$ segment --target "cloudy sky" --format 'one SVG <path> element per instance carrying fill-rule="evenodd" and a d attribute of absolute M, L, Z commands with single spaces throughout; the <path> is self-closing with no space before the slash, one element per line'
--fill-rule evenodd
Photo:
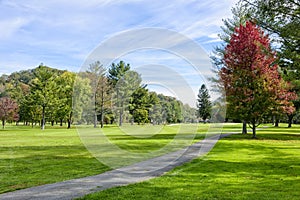
<path fill-rule="evenodd" d="M 204 49 L 208 55 L 214 46 L 219 44 L 218 34 L 222 23 L 222 18 L 227 18 L 231 16 L 231 8 L 238 0 L 175 0 L 171 1 L 153 0 L 90 0 L 86 1 L 78 0 L 51 0 L 47 1 L 33 0 L 0 0 L 0 74 L 8 74 L 15 71 L 37 67 L 41 63 L 51 67 L 70 70 L 75 72 L 79 70 L 89 57 L 94 50 L 105 41 L 129 30 L 148 28 L 158 28 L 170 30 L 181 34 L 191 39 Z M 157 59 L 162 57 L 166 58 L 165 53 L 160 54 L 159 51 L 153 52 L 144 52 L 142 51 L 130 57 L 132 53 L 124 56 L 132 65 L 142 65 L 153 64 L 153 60 L 150 63 L 151 57 Z M 166 65 L 166 62 L 159 62 L 154 64 Z M 173 55 L 167 55 L 169 60 L 177 60 L 171 58 Z M 129 45 L 123 42 L 121 45 Z M 136 64 L 133 58 L 137 59 Z M 148 63 L 144 58 L 148 58 Z M 181 63 L 177 61 L 173 63 Z"/>

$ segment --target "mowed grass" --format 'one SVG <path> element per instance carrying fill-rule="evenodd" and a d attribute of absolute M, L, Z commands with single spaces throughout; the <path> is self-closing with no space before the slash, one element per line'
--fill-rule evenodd
<path fill-rule="evenodd" d="M 165 174 L 164 176 L 147 181 L 122 187 L 118 187 L 85 196 L 83 199 L 185 199 L 251 199 L 255 200 L 260 199 L 299 199 L 300 195 L 300 125 L 293 125 L 293 128 L 284 128 L 285 124 L 281 124 L 282 127 L 276 128 L 272 127 L 257 131 L 258 139 L 251 139 L 251 135 L 232 135 L 219 141 L 210 153 L 204 157 L 196 159 Z M 234 124 L 232 127 L 223 129 L 235 129 Z"/>
<path fill-rule="evenodd" d="M 97 161 L 86 149 L 82 144 L 77 134 L 76 129 L 55 128 L 47 129 L 43 131 L 38 128 L 25 127 L 19 126 L 21 127 L 12 126 L 14 127 L 8 127 L 4 130 L 0 130 L 0 193 L 11 191 L 24 188 L 61 181 L 73 178 L 82 177 L 99 173 L 100 173 L 110 169 L 106 166 Z"/>
<path fill-rule="evenodd" d="M 24 188 L 51 183 L 98 174 L 111 169 L 110 166 L 103 164 L 98 160 L 86 148 L 82 142 L 83 138 L 78 135 L 77 130 L 81 136 L 87 134 L 91 133 L 99 135 L 100 128 L 95 129 L 91 127 L 79 127 L 78 130 L 74 128 L 68 130 L 64 127 L 53 127 L 47 126 L 45 130 L 40 130 L 38 126 L 33 128 L 22 126 L 7 126 L 4 130 L 0 129 L 0 193 L 2 193 Z M 179 145 L 175 145 L 175 148 L 169 148 L 168 151 L 176 150 L 181 145 L 185 145 L 201 139 L 208 128 L 208 124 L 199 126 L 194 124 L 187 126 L 192 128 L 195 133 L 191 134 L 188 129 L 180 129 L 180 125 L 168 126 L 125 126 L 121 129 L 115 126 L 111 126 L 105 127 L 102 131 L 110 141 L 122 149 L 126 152 L 143 153 L 149 153 L 146 155 L 155 156 L 150 153 L 153 151 L 159 150 L 167 144 L 174 140 L 174 136 L 186 141 Z M 115 156 L 114 152 L 106 151 L 105 153 L 101 146 L 96 146 L 100 153 L 109 157 Z M 96 140 L 90 144 L 98 144 Z M 122 165 L 131 164 L 123 162 Z"/>

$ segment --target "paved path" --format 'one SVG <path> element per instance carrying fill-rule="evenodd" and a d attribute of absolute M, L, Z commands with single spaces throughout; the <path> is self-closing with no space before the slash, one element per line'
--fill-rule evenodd
<path fill-rule="evenodd" d="M 23 200 L 32 199 L 55 200 L 67 200 L 81 197 L 87 194 L 103 190 L 117 186 L 120 186 L 143 181 L 160 176 L 164 173 L 197 157 L 202 156 L 209 152 L 213 147 L 220 137 L 222 138 L 234 133 L 227 133 L 229 134 L 216 135 L 194 144 L 184 149 L 154 158 L 125 167 L 110 171 L 97 175 L 50 184 L 24 189 L 2 194 L 0 194 L 0 200 Z"/>

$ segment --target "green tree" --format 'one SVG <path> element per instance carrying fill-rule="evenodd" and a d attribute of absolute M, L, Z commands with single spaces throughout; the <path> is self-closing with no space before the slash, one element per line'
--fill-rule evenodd
<path fill-rule="evenodd" d="M 71 128 L 71 125 L 73 117 L 72 100 L 74 83 L 76 75 L 75 73 L 69 72 L 65 72 L 59 76 L 55 79 L 56 84 L 59 86 L 58 89 L 58 102 L 57 106 L 56 117 L 60 122 L 60 126 L 62 126 L 63 121 L 66 120 L 68 124 L 67 129 Z"/>
<path fill-rule="evenodd" d="M 210 96 L 208 92 L 208 90 L 205 85 L 206 84 L 202 84 L 200 89 L 199 90 L 197 101 L 197 106 L 198 110 L 197 115 L 198 113 L 198 117 L 202 118 L 204 122 L 211 117 L 211 113 L 212 105 L 210 100 Z"/>
<path fill-rule="evenodd" d="M 35 101 L 35 103 L 41 107 L 42 109 L 41 129 L 44 130 L 46 121 L 46 113 L 47 109 L 49 109 L 52 103 L 57 100 L 57 93 L 56 95 L 57 86 L 54 80 L 55 80 L 56 76 L 58 75 L 54 73 L 53 69 L 50 68 L 42 65 L 40 65 L 35 71 L 34 73 L 35 77 L 32 81 L 31 84 L 31 92 L 34 97 Z"/>
<path fill-rule="evenodd" d="M 89 120 L 90 110 L 89 108 L 91 104 L 91 100 L 90 98 L 92 94 L 92 89 L 90 85 L 90 80 L 83 75 L 84 74 L 80 74 L 78 75 L 77 75 L 74 82 L 73 95 L 72 99 L 73 107 L 73 119 L 79 124 L 85 122 Z"/>
<path fill-rule="evenodd" d="M 137 122 L 138 124 L 142 123 L 146 123 L 148 122 L 149 114 L 149 108 L 151 107 L 150 103 L 150 99 L 148 91 L 146 88 L 146 85 L 139 87 L 132 93 L 131 98 L 129 104 L 129 110 L 131 115 L 133 116 L 134 122 Z"/>
<path fill-rule="evenodd" d="M 129 110 L 130 100 L 131 98 L 133 93 L 140 87 L 142 80 L 140 74 L 134 71 L 129 70 L 119 79 L 115 86 L 115 95 L 114 102 L 119 118 L 119 126 L 122 126 L 124 111 Z"/>
<path fill-rule="evenodd" d="M 100 120 L 101 128 L 103 128 L 104 120 L 104 116 L 110 104 L 111 99 L 110 90 L 111 92 L 111 87 L 105 74 L 106 70 L 103 66 L 98 60 L 90 65 L 86 72 L 88 77 L 91 81 L 91 85 L 93 93 L 93 100 L 94 104 L 93 108 L 94 112 L 94 126 L 96 129 L 98 118 L 98 116 L 100 116 Z"/>
<path fill-rule="evenodd" d="M 148 112 L 150 122 L 154 125 L 163 123 L 164 122 L 163 117 L 163 110 L 160 99 L 159 99 L 158 95 L 154 92 L 149 92 L 149 100 L 151 107 L 149 109 L 149 114 Z"/>
<path fill-rule="evenodd" d="M 114 63 L 113 62 L 109 69 L 108 77 L 110 84 L 112 84 L 113 87 L 115 87 L 118 81 L 124 76 L 126 72 L 130 70 L 130 64 L 126 64 L 124 61 L 120 61 L 120 62 L 116 64 Z"/>
<path fill-rule="evenodd" d="M 116 115 L 118 115 L 119 126 L 121 126 L 123 121 L 123 116 L 125 113 L 125 111 L 129 109 L 129 105 L 131 96 L 134 92 L 134 91 L 140 87 L 141 83 L 141 77 L 137 72 L 133 71 L 130 70 L 130 64 L 126 64 L 124 61 L 120 61 L 118 64 L 112 63 L 112 64 L 108 71 L 108 80 L 112 87 L 114 91 L 113 104 L 116 111 Z"/>
<path fill-rule="evenodd" d="M 184 104 L 183 107 L 183 122 L 186 123 L 193 123 L 197 121 L 197 115 L 196 117 L 197 112 L 197 109 L 191 107 L 187 104 Z"/>
<path fill-rule="evenodd" d="M 158 94 L 158 97 L 160 101 L 160 104 L 162 108 L 162 117 L 163 123 L 179 123 L 183 121 L 182 110 L 182 106 L 183 108 L 182 102 L 178 101 L 176 98 L 168 96 L 165 96 L 161 94 Z"/>

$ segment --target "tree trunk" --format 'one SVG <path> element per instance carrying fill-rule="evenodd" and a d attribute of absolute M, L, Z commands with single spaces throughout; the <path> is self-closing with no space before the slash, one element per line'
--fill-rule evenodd
<path fill-rule="evenodd" d="M 51 121 L 51 126 L 54 126 L 54 120 Z"/>
<path fill-rule="evenodd" d="M 292 114 L 290 115 L 288 115 L 288 128 L 291 128 L 292 126 L 292 122 L 294 115 Z"/>
<path fill-rule="evenodd" d="M 2 127 L 4 130 L 5 124 L 5 120 L 2 120 Z"/>
<path fill-rule="evenodd" d="M 101 128 L 103 128 L 104 118 L 104 90 L 102 86 L 102 88 L 101 92 L 102 90 L 101 95 L 101 114 L 100 112 L 101 116 L 100 122 L 101 124 Z"/>
<path fill-rule="evenodd" d="M 68 120 L 68 129 L 72 128 L 71 127 L 72 119 L 73 112 L 71 110 Z"/>
<path fill-rule="evenodd" d="M 71 120 L 70 119 L 66 120 L 68 121 L 68 127 L 66 128 L 70 129 L 71 127 Z"/>
<path fill-rule="evenodd" d="M 247 123 L 244 119 L 243 122 L 242 134 L 247 134 Z"/>
<path fill-rule="evenodd" d="M 122 126 L 123 116 L 123 101 L 121 102 L 120 111 L 119 122 L 119 126 Z"/>
<path fill-rule="evenodd" d="M 101 125 L 101 128 L 103 128 L 104 122 L 104 115 L 102 110 L 101 113 L 101 123 L 100 121 Z"/>
<path fill-rule="evenodd" d="M 275 121 L 275 125 L 273 126 L 278 127 L 279 127 L 279 119 L 276 117 Z"/>
<path fill-rule="evenodd" d="M 254 139 L 258 138 L 256 136 L 256 126 L 255 121 L 252 121 L 252 130 L 253 134 L 252 138 Z"/>
<path fill-rule="evenodd" d="M 45 128 L 45 105 L 43 105 L 42 110 L 42 118 L 41 129 L 44 130 Z"/>
<path fill-rule="evenodd" d="M 95 109 L 94 118 L 94 128 L 98 127 L 97 126 L 97 114 Z"/>
<path fill-rule="evenodd" d="M 123 110 L 121 107 L 119 118 L 119 126 L 122 126 L 123 116 Z"/>
<path fill-rule="evenodd" d="M 60 126 L 63 126 L 63 119 L 60 119 Z"/>

